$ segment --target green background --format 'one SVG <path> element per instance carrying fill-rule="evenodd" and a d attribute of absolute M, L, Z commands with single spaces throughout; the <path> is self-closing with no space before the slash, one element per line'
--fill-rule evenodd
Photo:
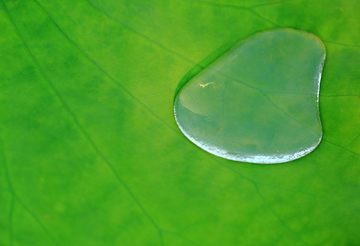
<path fill-rule="evenodd" d="M 360 126 L 360 2 L 355 0 L 251 1 L 208 1 L 64 0 L 0 0 L 0 245 L 160 245 L 164 246 L 181 245 L 360 245 L 360 240 Z M 327 53 L 320 93 L 320 108 L 323 126 L 324 138 L 316 150 L 307 156 L 289 163 L 276 165 L 258 165 L 228 161 L 214 156 L 198 148 L 183 136 L 174 121 L 173 108 L 174 93 L 179 82 L 188 71 L 219 47 L 258 32 L 279 26 L 297 28 L 314 33 L 325 43 Z"/>

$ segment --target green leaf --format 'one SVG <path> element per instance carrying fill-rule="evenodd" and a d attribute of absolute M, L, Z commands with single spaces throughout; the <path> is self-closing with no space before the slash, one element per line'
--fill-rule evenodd
<path fill-rule="evenodd" d="M 27 0 L 0 0 L 0 202 L 0 245 L 7 245 L 234 245 L 359 245 L 360 139 L 360 42 L 360 2 L 355 0 L 243 1 L 210 1 L 161 0 L 147 1 L 83 0 L 63 1 Z M 173 100 L 178 83 L 194 66 L 220 47 L 225 50 L 240 40 L 258 32 L 276 27 L 291 27 L 311 32 L 324 42 L 327 52 L 320 92 L 320 110 L 323 127 L 323 140 L 312 153 L 300 159 L 281 165 L 257 165 L 228 161 L 214 156 L 200 149 L 189 141 L 176 126 L 173 113 Z"/>

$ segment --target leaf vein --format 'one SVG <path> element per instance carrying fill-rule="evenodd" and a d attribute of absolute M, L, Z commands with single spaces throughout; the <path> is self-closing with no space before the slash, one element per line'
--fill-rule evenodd
<path fill-rule="evenodd" d="M 9 190 L 13 197 L 11 205 L 10 216 L 9 214 L 10 227 L 9 236 L 11 244 L 13 241 L 13 230 L 12 232 L 13 224 L 13 215 L 14 205 L 15 199 L 30 215 L 30 216 L 34 218 L 38 225 L 42 228 L 45 233 L 49 238 L 55 245 L 59 245 L 58 243 L 48 230 L 39 219 L 34 212 L 31 211 L 17 194 L 14 188 L 10 178 L 10 175 L 8 166 L 6 162 L 6 159 L 4 151 L 4 145 L 1 136 L 0 137 L 0 158 L 2 163 L 5 170 L 5 176 L 8 184 Z M 3 5 L 4 5 L 3 0 L 0 0 Z M 6 7 L 5 5 L 5 9 L 7 10 Z"/>
<path fill-rule="evenodd" d="M 284 220 L 280 217 L 278 213 L 276 213 L 274 209 L 269 205 L 267 201 L 262 194 L 259 189 L 257 185 L 255 185 L 255 188 L 257 192 L 262 200 L 267 206 L 268 208 L 271 212 L 279 221 L 284 227 L 290 231 L 295 235 L 306 245 L 308 245 L 299 234 L 299 233 L 295 231 L 286 224 Z"/>

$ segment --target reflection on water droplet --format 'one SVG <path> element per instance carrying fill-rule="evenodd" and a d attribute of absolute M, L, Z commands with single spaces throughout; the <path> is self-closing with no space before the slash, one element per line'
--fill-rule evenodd
<path fill-rule="evenodd" d="M 319 111 L 319 94 L 320 82 L 325 56 L 325 49 L 321 41 L 312 34 L 297 30 L 284 28 L 259 33 L 240 42 L 223 55 L 200 72 L 183 86 L 176 96 L 174 106 L 176 122 L 184 135 L 199 147 L 215 155 L 231 160 L 265 164 L 287 162 L 301 157 L 311 152 L 321 142 L 322 132 Z"/>

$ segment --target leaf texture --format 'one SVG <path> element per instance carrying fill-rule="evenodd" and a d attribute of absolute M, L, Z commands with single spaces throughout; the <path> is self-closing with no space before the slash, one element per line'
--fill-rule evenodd
<path fill-rule="evenodd" d="M 75 0 L 71 1 L 19 0 L 0 0 L 0 244 L 5 245 L 213 245 L 355 245 L 359 243 L 360 217 L 360 127 L 360 37 L 359 2 L 354 0 L 236 1 L 189 1 L 185 0 L 155 1 Z M 288 27 L 301 29 L 315 34 L 325 43 L 327 54 L 320 91 L 320 109 L 323 126 L 323 140 L 316 150 L 307 156 L 286 164 L 263 166 L 234 162 L 215 157 L 203 151 L 187 140 L 176 126 L 173 113 L 173 99 L 178 83 L 190 69 L 224 44 L 232 44 L 255 33 L 275 27 Z"/>

